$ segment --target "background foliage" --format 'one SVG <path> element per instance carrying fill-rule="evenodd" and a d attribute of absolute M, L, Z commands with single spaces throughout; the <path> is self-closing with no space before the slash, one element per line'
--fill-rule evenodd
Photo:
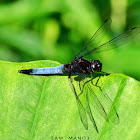
<path fill-rule="evenodd" d="M 91 37 L 104 21 L 108 18 L 112 18 L 112 25 L 108 35 L 105 39 L 110 39 L 115 36 L 132 27 L 139 26 L 140 20 L 140 0 L 105 0 L 107 1 L 101 0 L 77 0 L 74 2 L 70 0 L 59 0 L 55 1 L 51 0 L 1 0 L 0 3 L 0 60 L 3 60 L 17 62 L 21 62 L 39 60 L 47 59 L 50 60 L 55 60 L 61 63 L 69 63 Z M 91 56 L 88 58 L 96 59 L 100 59 L 103 64 L 103 71 L 114 73 L 123 73 L 130 76 L 134 77 L 136 79 L 140 80 L 140 54 L 139 56 L 140 48 L 139 46 L 140 42 L 140 36 L 138 36 L 128 44 L 123 47 L 119 49 L 107 52 L 97 56 Z"/>

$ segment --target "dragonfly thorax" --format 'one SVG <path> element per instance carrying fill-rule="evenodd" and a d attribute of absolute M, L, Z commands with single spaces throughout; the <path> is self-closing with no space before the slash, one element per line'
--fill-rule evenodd
<path fill-rule="evenodd" d="M 69 65 L 72 72 L 79 75 L 85 73 L 91 73 L 91 62 L 87 61 L 89 60 L 81 59 L 82 58 L 78 59 L 77 59 L 71 62 L 70 65 Z"/>

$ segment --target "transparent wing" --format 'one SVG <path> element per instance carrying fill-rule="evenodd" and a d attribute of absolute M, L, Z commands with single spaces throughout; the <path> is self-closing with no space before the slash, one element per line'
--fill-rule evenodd
<path fill-rule="evenodd" d="M 94 106 L 96 109 L 100 114 L 106 121 L 109 121 L 107 114 L 101 102 L 100 103 L 100 98 L 97 97 L 97 93 L 96 95 L 95 93 L 91 87 L 90 83 L 89 85 L 90 80 L 86 81 L 88 80 L 87 79 L 83 80 L 84 82 L 84 87 L 86 90 L 86 94 L 89 94 L 90 98 L 90 102 L 89 100 L 90 104 L 90 105 Z"/>
<path fill-rule="evenodd" d="M 96 48 L 95 48 L 90 51 L 86 53 L 82 56 L 79 58 L 81 58 L 91 53 L 97 53 L 110 50 L 121 46 L 129 41 L 140 33 L 140 27 L 135 27 L 131 29 L 126 32 L 125 32 L 121 34 L 109 41 Z"/>
<path fill-rule="evenodd" d="M 72 77 L 69 78 L 69 83 L 71 88 L 74 93 L 77 103 L 77 105 L 80 117 L 82 123 L 86 130 L 88 130 L 88 126 L 87 115 L 85 110 L 81 102 L 78 97 L 74 86 Z"/>
<path fill-rule="evenodd" d="M 90 100 L 89 99 L 90 105 L 90 106 L 94 107 L 106 121 L 109 121 L 109 118 L 113 123 L 118 124 L 119 124 L 119 117 L 114 106 L 113 107 L 113 103 L 112 101 L 106 93 L 105 91 L 100 91 L 99 89 L 99 91 L 96 95 L 95 92 L 94 93 L 93 88 L 90 86 L 94 86 L 90 83 L 92 81 L 90 80 L 85 80 L 84 84 L 84 88 L 87 88 L 88 90 L 87 94 L 89 94 Z M 112 114 L 110 115 L 108 117 L 108 114 Z"/>
<path fill-rule="evenodd" d="M 110 119 L 114 124 L 118 125 L 119 123 L 119 116 L 117 112 L 115 107 L 114 106 L 112 101 L 107 94 L 103 94 L 102 99 L 103 100 L 104 100 L 106 108 L 110 109 L 108 112 L 109 116 L 108 114 L 109 121 Z"/>
<path fill-rule="evenodd" d="M 107 32 L 110 26 L 112 21 L 110 20 L 112 19 L 107 19 L 95 33 L 89 41 L 82 49 L 75 58 L 76 59 L 81 57 L 85 54 L 90 50 L 92 50 L 97 47 L 98 47 L 99 44 Z"/>
<path fill-rule="evenodd" d="M 73 80 L 71 76 L 69 79 L 69 82 L 73 92 L 74 92 L 76 99 L 79 113 L 81 121 L 82 122 L 84 127 L 85 127 L 86 131 L 88 129 L 88 125 L 86 112 L 87 112 L 90 119 L 93 125 L 97 132 L 98 134 L 99 132 L 97 126 L 91 111 L 88 100 L 88 94 L 86 94 L 86 103 L 84 105 L 86 106 L 83 107 L 83 106 L 80 100 L 79 101 L 79 97 L 77 95 L 75 88 L 73 84 Z M 84 108 L 85 107 L 85 110 Z"/>
<path fill-rule="evenodd" d="M 91 111 L 91 110 L 88 97 L 88 93 L 86 92 L 85 96 L 86 94 L 86 103 L 85 107 L 89 117 L 93 125 L 97 132 L 98 133 L 99 133 L 98 128 L 96 124 L 95 120 Z"/>

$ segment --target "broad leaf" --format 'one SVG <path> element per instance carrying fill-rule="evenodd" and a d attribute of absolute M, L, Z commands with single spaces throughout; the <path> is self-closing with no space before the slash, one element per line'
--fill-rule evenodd
<path fill-rule="evenodd" d="M 140 105 L 140 101 L 139 97 L 140 91 L 140 83 L 132 78 L 129 77 L 122 74 L 112 74 L 108 76 L 101 76 L 99 84 L 103 90 L 102 91 L 103 94 L 108 96 L 112 100 L 112 104 L 115 108 L 119 116 L 119 124 L 113 121 L 112 111 L 108 109 L 108 115 L 110 119 L 108 123 L 98 112 L 92 112 L 98 128 L 99 132 L 98 134 L 88 116 L 88 130 L 85 129 L 81 122 L 79 114 L 75 97 L 69 86 L 68 80 L 68 76 L 36 76 L 26 75 L 18 73 L 18 70 L 23 69 L 35 68 L 42 67 L 51 67 L 60 65 L 59 63 L 51 61 L 37 61 L 33 62 L 19 63 L 5 62 L 1 61 L 0 64 L 0 140 L 13 140 L 17 139 L 19 140 L 26 139 L 33 140 L 31 139 L 40 140 L 58 140 L 63 138 L 65 140 L 82 138 L 80 139 L 88 139 L 92 140 L 97 139 L 101 139 L 105 140 L 112 139 L 112 140 L 117 139 L 139 139 L 140 121 L 140 113 L 139 109 Z M 92 87 L 96 95 L 100 95 L 98 88 L 92 85 Z M 91 109 L 94 108 L 94 103 L 91 97 L 89 100 L 89 102 Z M 108 107 L 106 102 L 102 101 L 104 108 Z M 75 85 L 76 89 L 79 88 L 77 83 Z M 96 82 L 97 78 L 95 78 L 94 83 Z M 91 93 L 88 93 L 89 98 Z"/>

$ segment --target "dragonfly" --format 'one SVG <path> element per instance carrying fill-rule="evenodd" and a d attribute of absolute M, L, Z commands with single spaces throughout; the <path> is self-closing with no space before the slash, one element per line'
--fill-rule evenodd
<path fill-rule="evenodd" d="M 65 64 L 55 67 L 47 67 L 39 68 L 27 69 L 19 70 L 19 73 L 31 75 L 38 75 L 43 76 L 41 75 L 47 76 L 68 74 L 68 78 L 70 85 L 71 88 L 75 96 L 79 113 L 80 118 L 83 125 L 86 130 L 88 130 L 88 124 L 87 117 L 88 115 L 96 131 L 99 132 L 97 125 L 92 112 L 91 109 L 89 101 L 89 93 L 92 99 L 92 101 L 94 105 L 103 118 L 107 121 L 109 121 L 108 115 L 105 109 L 105 108 L 100 101 L 100 97 L 101 99 L 103 96 L 103 100 L 107 101 L 107 105 L 111 106 L 112 102 L 108 95 L 107 94 L 103 94 L 99 97 L 97 96 L 89 83 L 89 81 L 93 85 L 98 87 L 102 92 L 102 89 L 97 84 L 93 84 L 94 75 L 97 71 L 97 73 L 101 73 L 102 71 L 102 63 L 98 60 L 88 60 L 84 59 L 84 57 L 90 54 L 94 54 L 106 51 L 117 48 L 121 46 L 129 41 L 140 33 L 140 27 L 135 27 L 117 36 L 111 40 L 101 45 L 98 44 L 102 41 L 102 40 L 108 31 L 112 21 L 111 19 L 108 19 L 104 21 L 104 22 L 88 42 L 76 56 L 69 64 Z M 80 94 L 77 93 L 73 80 L 73 75 L 80 75 L 82 79 L 79 79 L 79 84 Z M 85 93 L 86 103 L 83 105 L 79 97 L 83 94 Z M 115 107 L 113 107 L 113 111 L 116 117 L 116 120 L 120 118 L 116 111 Z M 84 81 L 84 85 L 88 90 L 87 92 L 82 89 L 81 83 Z M 86 80 L 88 76 L 92 76 L 90 80 Z"/>

